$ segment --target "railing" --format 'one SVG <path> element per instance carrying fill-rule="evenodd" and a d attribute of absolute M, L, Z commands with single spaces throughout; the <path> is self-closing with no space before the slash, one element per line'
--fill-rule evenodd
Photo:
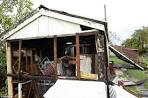
<path fill-rule="evenodd" d="M 11 98 L 13 97 L 7 96 L 0 96 L 0 98 Z"/>

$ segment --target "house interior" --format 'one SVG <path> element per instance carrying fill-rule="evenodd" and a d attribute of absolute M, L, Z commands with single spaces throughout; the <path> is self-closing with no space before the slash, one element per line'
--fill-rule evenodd
<path fill-rule="evenodd" d="M 56 79 L 60 78 L 61 79 L 70 79 L 91 80 L 101 80 L 105 79 L 105 65 L 106 63 L 104 62 L 106 58 L 105 55 L 105 40 L 103 32 L 100 31 L 100 33 L 96 32 L 91 33 L 91 32 L 88 33 L 76 34 L 68 36 L 56 36 L 49 38 L 42 38 L 26 40 L 14 40 L 9 43 L 11 43 L 12 53 L 12 66 L 13 74 L 19 74 L 35 76 L 43 76 L 56 77 Z M 25 93 L 29 93 L 29 96 L 28 94 L 24 95 L 25 97 L 32 98 L 36 96 L 41 96 L 44 94 L 51 85 L 50 85 L 49 80 L 41 80 L 43 79 L 37 81 L 39 82 L 34 84 L 40 88 L 38 88 L 32 87 L 32 84 L 28 84 L 24 86 L 23 87 L 23 92 Z M 18 78 L 13 80 L 13 83 L 14 95 L 17 94 L 18 81 L 25 81 L 22 79 Z M 42 90 L 39 95 L 36 93 L 39 89 Z M 50 86 L 44 85 L 47 84 L 48 84 L 48 82 Z M 32 90 L 30 89 L 34 89 L 34 93 Z"/>

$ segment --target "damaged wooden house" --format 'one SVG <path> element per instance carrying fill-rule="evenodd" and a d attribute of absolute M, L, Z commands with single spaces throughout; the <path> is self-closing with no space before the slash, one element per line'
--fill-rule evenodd
<path fill-rule="evenodd" d="M 7 62 L 8 86 L 8 96 L 16 98 L 43 98 L 43 95 L 58 79 L 75 80 L 85 80 L 102 81 L 107 80 L 107 71 L 108 61 L 107 44 L 108 40 L 107 27 L 107 23 L 103 21 L 100 21 L 71 14 L 61 11 L 59 11 L 47 8 L 42 5 L 33 11 L 19 22 L 15 27 L 7 31 L 0 39 L 6 42 Z M 107 98 L 107 95 L 102 93 L 103 94 L 101 98 Z M 101 92 L 103 90 L 98 88 Z M 104 87 L 104 92 L 106 89 Z M 55 80 L 56 81 L 51 81 L 51 80 Z"/>
<path fill-rule="evenodd" d="M 106 43 L 107 37 L 107 23 L 105 22 L 87 18 L 75 15 L 60 11 L 49 9 L 41 5 L 41 6 L 28 15 L 23 19 L 20 22 L 16 27 L 11 29 L 0 38 L 6 41 L 7 53 L 7 62 L 8 84 L 8 92 L 9 96 L 14 96 L 18 95 L 19 83 L 24 83 L 24 86 L 27 86 L 22 91 L 22 95 L 26 98 L 35 98 L 37 95 L 37 93 L 33 92 L 30 81 L 25 84 L 26 80 L 22 79 L 23 75 L 30 76 L 30 78 L 36 77 L 51 76 L 56 78 L 79 79 L 106 80 L 106 66 L 108 65 L 107 54 L 107 47 Z M 44 86 L 44 83 L 39 84 Z"/>

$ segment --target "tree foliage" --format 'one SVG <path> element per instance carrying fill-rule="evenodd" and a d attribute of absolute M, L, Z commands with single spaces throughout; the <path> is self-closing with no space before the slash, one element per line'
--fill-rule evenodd
<path fill-rule="evenodd" d="M 145 52 L 147 50 L 148 42 L 148 27 L 144 27 L 141 29 L 135 30 L 134 34 L 130 37 L 132 38 L 127 39 L 124 41 L 123 41 L 122 45 L 126 47 L 138 49 L 141 53 Z"/>
<path fill-rule="evenodd" d="M 5 85 L 6 75 L 6 56 L 5 58 L 6 53 L 5 48 L 2 42 L 0 42 L 0 47 L 1 45 L 0 50 L 0 88 L 1 88 Z"/>
<path fill-rule="evenodd" d="M 33 5 L 31 0 L 1 0 L 0 3 L 0 33 L 4 32 L 15 25 L 18 21 L 28 14 L 32 9 L 32 5 Z M 4 43 L 0 41 L 0 89 L 6 85 L 5 83 L 6 77 L 6 54 L 5 47 Z"/>
<path fill-rule="evenodd" d="M 0 6 L 0 26 L 1 24 L 0 28 L 0 32 L 3 32 L 11 27 L 16 23 L 22 18 L 29 12 L 32 10 L 32 5 L 33 5 L 31 1 L 32 0 L 2 0 Z"/>

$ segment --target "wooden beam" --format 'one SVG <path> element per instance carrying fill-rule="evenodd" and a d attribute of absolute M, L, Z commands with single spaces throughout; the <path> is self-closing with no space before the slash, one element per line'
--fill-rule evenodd
<path fill-rule="evenodd" d="M 6 42 L 6 50 L 7 64 L 7 74 L 13 74 L 12 67 L 12 56 L 11 43 L 10 42 Z M 8 80 L 8 95 L 9 97 L 13 97 L 13 93 L 14 95 L 13 90 L 13 78 L 8 76 L 7 78 Z"/>
<path fill-rule="evenodd" d="M 18 57 L 19 61 L 18 62 L 18 73 L 20 73 L 21 69 L 21 54 L 22 44 L 22 40 L 19 40 L 19 46 Z"/>
<path fill-rule="evenodd" d="M 80 35 L 76 34 L 76 65 L 77 69 L 76 67 L 77 71 L 76 70 L 77 73 L 77 78 L 79 81 L 80 77 L 80 49 L 79 36 Z"/>
<path fill-rule="evenodd" d="M 54 81 L 56 79 L 50 76 L 46 76 L 38 75 L 33 76 L 35 75 L 22 74 L 20 75 L 21 77 L 21 79 L 28 80 L 28 81 L 31 80 L 39 81 L 42 80 L 47 80 L 52 81 L 53 80 Z M 7 76 L 12 77 L 16 79 L 18 78 L 18 74 L 7 74 Z"/>
<path fill-rule="evenodd" d="M 55 69 L 55 73 L 57 77 L 57 37 L 55 35 L 53 41 L 54 39 L 54 59 Z"/>

